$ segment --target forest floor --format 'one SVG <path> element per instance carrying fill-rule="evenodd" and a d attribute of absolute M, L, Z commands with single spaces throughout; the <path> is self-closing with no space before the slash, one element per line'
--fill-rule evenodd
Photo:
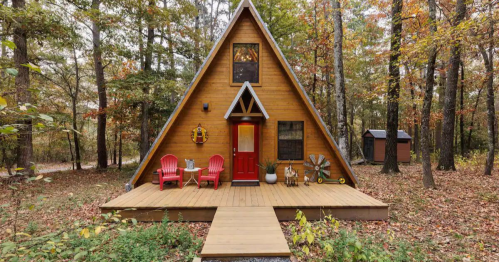
<path fill-rule="evenodd" d="M 499 261 L 499 166 L 491 177 L 481 176 L 481 167 L 459 167 L 457 172 L 434 172 L 438 190 L 424 190 L 421 181 L 421 169 L 420 165 L 401 166 L 402 173 L 397 175 L 385 175 L 379 174 L 381 166 L 354 166 L 360 185 L 359 190 L 390 205 L 390 221 L 340 221 L 340 228 L 355 230 L 360 237 L 365 237 L 392 232 L 394 238 L 417 244 L 431 261 Z M 114 169 L 104 172 L 90 170 L 57 172 L 43 175 L 52 178 L 51 183 L 39 182 L 23 188 L 18 218 L 18 231 L 36 235 L 54 231 L 76 221 L 91 222 L 100 216 L 99 205 L 104 203 L 124 193 L 124 186 L 133 172 L 133 167 L 128 167 L 121 171 Z M 0 221 L 0 242 L 6 239 L 12 226 L 12 191 L 3 182 L 0 186 L 0 205 L 11 204 L 4 207 L 4 215 L 8 213 L 6 221 Z M 313 248 L 307 257 L 300 252 L 301 248 L 293 245 L 289 226 L 296 222 L 283 222 L 281 224 L 291 248 L 299 260 L 320 260 L 322 255 L 321 247 Z M 188 223 L 191 233 L 202 239 L 206 238 L 210 223 Z"/>
<path fill-rule="evenodd" d="M 40 163 L 36 165 L 36 172 L 39 174 L 43 174 L 56 172 L 63 171 L 69 171 L 73 169 L 73 166 L 71 162 L 62 162 L 58 163 Z M 96 162 L 82 162 L 82 169 L 91 169 L 96 167 Z M 125 158 L 121 161 L 123 165 L 131 164 L 138 161 L 138 159 L 136 158 Z M 6 177 L 9 175 L 6 169 L 4 168 L 0 168 L 0 177 Z M 109 165 L 112 165 L 110 161 L 109 160 Z M 14 172 L 16 171 L 11 171 Z"/>

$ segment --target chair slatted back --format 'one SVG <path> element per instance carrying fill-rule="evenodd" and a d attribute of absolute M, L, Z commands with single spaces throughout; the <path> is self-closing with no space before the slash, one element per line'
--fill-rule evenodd
<path fill-rule="evenodd" d="M 178 160 L 176 156 L 169 154 L 167 154 L 161 158 L 161 164 L 162 168 L 163 176 L 176 176 L 176 175 Z"/>
<path fill-rule="evenodd" d="M 214 175 L 219 172 L 223 169 L 224 159 L 221 155 L 213 155 L 209 160 L 208 172 L 210 175 Z"/>

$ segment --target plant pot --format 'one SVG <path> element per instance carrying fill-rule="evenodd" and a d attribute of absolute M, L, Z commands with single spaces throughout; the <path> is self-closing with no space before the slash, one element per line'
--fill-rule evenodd
<path fill-rule="evenodd" d="M 269 184 L 275 184 L 277 181 L 277 175 L 275 174 L 266 174 L 265 179 L 266 177 L 266 182 Z"/>

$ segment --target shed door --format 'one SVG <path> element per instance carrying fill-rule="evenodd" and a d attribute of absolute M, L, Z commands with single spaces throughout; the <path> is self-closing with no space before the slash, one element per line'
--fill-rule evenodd
<path fill-rule="evenodd" d="M 374 161 L 374 138 L 372 137 L 364 137 L 364 154 L 365 158 L 369 161 Z"/>
<path fill-rule="evenodd" d="M 259 128 L 258 123 L 234 123 L 233 128 L 233 155 L 234 159 L 233 164 L 233 180 L 258 180 L 258 165 Z"/>

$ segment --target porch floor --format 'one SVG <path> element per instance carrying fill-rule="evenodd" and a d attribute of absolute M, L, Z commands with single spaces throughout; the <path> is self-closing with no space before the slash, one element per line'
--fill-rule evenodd
<path fill-rule="evenodd" d="M 217 207 L 273 207 L 279 220 L 293 220 L 297 209 L 303 210 L 309 219 L 319 219 L 323 216 L 330 214 L 339 219 L 356 220 L 384 220 L 388 218 L 388 205 L 369 196 L 347 185 L 331 184 L 322 184 L 310 183 L 309 187 L 301 183 L 294 187 L 288 187 L 282 182 L 271 185 L 261 181 L 260 186 L 250 187 L 239 187 L 231 186 L 229 182 L 225 182 L 214 191 L 212 183 L 208 186 L 204 182 L 199 190 L 195 185 L 186 186 L 182 189 L 175 185 L 165 186 L 163 191 L 159 191 L 159 186 L 149 183 L 144 184 L 133 190 L 114 199 L 100 207 L 103 213 L 113 210 L 121 210 L 122 217 L 133 217 L 145 221 L 160 221 L 164 215 L 164 210 L 168 210 L 170 219 L 178 219 L 178 213 L 182 214 L 183 219 L 191 221 L 212 221 Z"/>

